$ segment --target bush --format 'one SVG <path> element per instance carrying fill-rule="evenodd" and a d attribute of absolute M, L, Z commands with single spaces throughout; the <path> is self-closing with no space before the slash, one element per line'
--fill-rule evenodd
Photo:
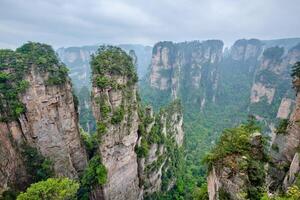
<path fill-rule="evenodd" d="M 287 127 L 289 123 L 289 120 L 287 119 L 281 119 L 277 127 L 276 126 L 276 130 L 275 133 L 278 134 L 287 134 Z"/>
<path fill-rule="evenodd" d="M 130 56 L 126 54 L 126 52 L 121 49 L 122 48 L 111 46 L 100 46 L 100 47 L 94 56 L 93 54 L 90 62 L 92 69 L 94 75 L 97 74 L 100 76 L 95 76 L 94 81 L 98 86 L 98 87 L 103 88 L 109 85 L 113 86 L 114 88 L 118 85 L 114 84 L 113 83 L 111 79 L 110 82 L 108 79 L 103 76 L 107 74 L 114 75 L 118 75 L 127 76 L 129 80 L 127 83 L 129 85 L 136 83 L 138 79 L 137 76 L 134 65 Z"/>
<path fill-rule="evenodd" d="M 27 173 L 29 174 L 33 182 L 37 182 L 51 177 L 54 176 L 54 172 L 52 167 L 52 163 L 49 159 L 45 159 L 37 150 L 37 149 L 30 146 L 26 144 L 22 144 L 22 155 L 24 156 Z"/>
<path fill-rule="evenodd" d="M 98 136 L 99 137 L 100 137 L 104 134 L 105 134 L 107 130 L 106 131 L 106 127 L 105 123 L 101 122 L 98 122 L 97 125 L 96 129 Z"/>
<path fill-rule="evenodd" d="M 123 120 L 125 113 L 124 107 L 122 106 L 121 106 L 115 110 L 112 116 L 111 121 L 112 124 L 118 124 Z"/>
<path fill-rule="evenodd" d="M 85 170 L 81 181 L 82 185 L 88 187 L 96 185 L 103 185 L 106 183 L 107 179 L 107 171 L 105 167 L 101 162 L 101 159 L 99 155 L 95 156 L 89 161 L 88 166 Z"/>
<path fill-rule="evenodd" d="M 65 200 L 76 199 L 76 193 L 79 188 L 79 183 L 76 182 L 67 178 L 50 178 L 45 181 L 41 181 L 37 183 L 32 184 L 29 188 L 27 188 L 26 192 L 21 193 L 17 198 L 17 200 L 36 200 L 40 199 L 47 200 Z"/>
<path fill-rule="evenodd" d="M 98 141 L 93 134 L 93 136 L 92 136 L 86 132 L 82 129 L 80 129 L 80 133 L 86 150 L 89 156 L 90 159 L 94 154 L 97 148 Z"/>
<path fill-rule="evenodd" d="M 141 144 L 140 146 L 136 146 L 135 152 L 136 152 L 138 158 L 142 158 L 147 156 L 149 151 L 149 146 L 147 142 L 143 137 L 141 140 Z"/>

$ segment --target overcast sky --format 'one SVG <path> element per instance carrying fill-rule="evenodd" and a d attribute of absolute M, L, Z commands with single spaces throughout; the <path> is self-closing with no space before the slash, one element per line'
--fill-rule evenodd
<path fill-rule="evenodd" d="M 240 38 L 255 38 L 268 39 L 294 37 L 300 37 L 300 0 L 0 0 L 0 48 L 15 48 L 27 41 L 37 41 L 51 44 L 56 48 L 64 46 L 74 46 L 107 43 L 117 44 L 124 43 L 136 43 L 152 45 L 158 41 L 165 40 L 179 41 L 194 40 L 221 39 L 228 45 Z"/>

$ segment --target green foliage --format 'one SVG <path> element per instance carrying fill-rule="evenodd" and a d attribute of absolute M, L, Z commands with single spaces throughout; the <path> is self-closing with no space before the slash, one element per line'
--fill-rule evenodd
<path fill-rule="evenodd" d="M 208 192 L 207 183 L 203 184 L 202 185 L 200 188 L 195 188 L 193 194 L 193 200 L 207 200 L 209 199 Z"/>
<path fill-rule="evenodd" d="M 17 196 L 18 196 L 18 192 L 17 192 L 13 190 L 7 190 L 2 193 L 2 197 L 0 197 L 0 200 L 16 200 Z"/>
<path fill-rule="evenodd" d="M 210 167 L 227 156 L 228 155 L 235 154 L 244 155 L 248 155 L 251 149 L 251 146 L 250 141 L 251 137 L 249 136 L 255 132 L 260 131 L 260 127 L 251 119 L 248 123 L 240 125 L 240 126 L 233 128 L 224 130 L 218 142 L 214 148 L 212 149 L 210 153 L 208 153 L 204 159 L 204 162 Z"/>
<path fill-rule="evenodd" d="M 253 147 L 252 142 L 252 135 L 261 130 L 260 128 L 254 120 L 252 116 L 247 123 L 241 125 L 234 128 L 224 130 L 224 131 L 215 147 L 211 151 L 204 159 L 204 163 L 208 164 L 210 170 L 214 165 L 218 168 L 222 168 L 224 166 L 229 167 L 233 172 L 239 171 L 239 173 L 246 173 L 248 177 L 249 181 L 246 187 L 245 196 L 246 194 L 247 199 L 259 200 L 262 196 L 265 177 L 264 166 L 267 160 L 267 154 L 265 153 L 266 149 L 267 139 L 263 137 L 261 139 L 261 144 L 260 149 L 252 150 L 259 147 Z M 241 160 L 235 159 L 237 158 L 244 158 Z M 221 200 L 221 193 L 221 189 L 219 193 Z"/>
<path fill-rule="evenodd" d="M 300 61 L 297 62 L 293 65 L 292 70 L 291 76 L 294 78 L 300 78 Z"/>
<path fill-rule="evenodd" d="M 102 76 L 98 76 L 97 78 L 96 76 L 95 82 L 98 88 L 99 87 L 100 89 L 104 89 L 110 86 L 111 86 L 111 81 L 108 77 Z"/>
<path fill-rule="evenodd" d="M 114 111 L 112 116 L 111 119 L 111 123 L 114 124 L 118 124 L 124 119 L 125 111 L 123 106 L 118 107 L 115 111 Z"/>
<path fill-rule="evenodd" d="M 88 166 L 85 170 L 84 174 L 81 181 L 84 187 L 85 186 L 91 186 L 96 184 L 100 185 L 104 185 L 106 183 L 107 179 L 107 171 L 105 167 L 101 162 L 101 158 L 97 155 L 96 155 L 89 161 Z"/>
<path fill-rule="evenodd" d="M 289 124 L 289 120 L 287 119 L 281 119 L 277 127 L 276 126 L 276 130 L 275 133 L 278 134 L 287 134 L 287 127 Z"/>
<path fill-rule="evenodd" d="M 48 159 L 44 158 L 37 150 L 37 149 L 23 143 L 22 148 L 22 155 L 24 156 L 25 164 L 27 172 L 30 177 L 32 182 L 37 182 L 51 177 L 54 176 L 54 172 L 52 166 L 52 162 Z"/>
<path fill-rule="evenodd" d="M 45 82 L 49 85 L 58 85 L 63 84 L 67 79 L 68 68 L 62 63 L 59 60 L 55 52 L 51 46 L 45 44 L 30 42 L 29 42 L 16 49 L 16 52 L 24 55 L 24 57 L 28 60 L 28 64 L 32 64 L 35 65 L 40 72 L 47 72 L 49 73 L 48 80 Z"/>
<path fill-rule="evenodd" d="M 97 148 L 98 142 L 97 137 L 96 139 L 96 134 L 92 135 L 89 134 L 82 129 L 80 129 L 81 138 L 82 138 L 85 148 L 89 156 L 89 158 L 92 158 Z"/>
<path fill-rule="evenodd" d="M 298 77 L 299 79 L 300 75 L 300 61 L 299 61 L 295 63 L 292 68 L 292 72 L 291 76 L 294 77 Z"/>
<path fill-rule="evenodd" d="M 98 122 L 97 125 L 97 129 L 96 129 L 99 136 L 101 136 L 106 133 L 106 127 L 105 123 L 102 122 Z"/>
<path fill-rule="evenodd" d="M 29 188 L 27 188 L 26 192 L 22 192 L 17 198 L 17 200 L 41 200 L 39 199 L 48 200 L 67 200 L 76 199 L 76 193 L 79 187 L 79 183 L 76 182 L 67 178 L 49 178 L 47 180 L 32 184 Z"/>
<path fill-rule="evenodd" d="M 19 99 L 19 95 L 24 92 L 25 92 L 29 85 L 27 81 L 23 79 L 30 69 L 33 68 L 37 71 L 43 73 L 48 73 L 48 80 L 46 80 L 46 84 L 56 85 L 64 83 L 67 78 L 67 68 L 63 64 L 59 62 L 54 51 L 50 46 L 44 44 L 29 42 L 19 48 L 15 51 L 7 50 L 0 50 L 0 111 L 1 115 L 0 117 L 0 121 L 12 121 L 17 119 L 19 115 L 25 112 L 25 108 Z"/>
<path fill-rule="evenodd" d="M 135 84 L 138 79 L 136 74 L 134 65 L 131 57 L 124 52 L 121 48 L 112 46 L 100 46 L 100 47 L 94 56 L 93 54 L 91 60 L 91 65 L 93 74 L 98 76 L 94 77 L 93 81 L 97 86 L 101 88 L 105 88 L 109 86 L 118 87 L 115 81 L 109 79 L 104 75 L 113 75 L 111 76 L 118 75 L 125 76 L 130 80 L 126 83 L 129 85 Z"/>
<path fill-rule="evenodd" d="M 138 158 L 142 158 L 147 156 L 149 151 L 149 145 L 147 141 L 143 138 L 141 140 L 141 144 L 140 146 L 136 145 L 135 150 L 136 153 Z"/>
<path fill-rule="evenodd" d="M 222 186 L 219 191 L 219 199 L 222 200 L 231 200 L 230 194 L 229 194 Z"/>

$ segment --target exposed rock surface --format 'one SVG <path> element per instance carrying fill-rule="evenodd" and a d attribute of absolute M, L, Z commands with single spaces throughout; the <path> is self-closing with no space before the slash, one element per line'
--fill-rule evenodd
<path fill-rule="evenodd" d="M 268 182 L 269 188 L 271 192 L 275 192 L 279 189 L 285 189 L 294 183 L 295 179 L 295 174 L 299 172 L 299 161 L 297 164 L 297 159 L 299 159 L 299 156 L 297 152 L 300 144 L 300 129 L 299 125 L 300 117 L 300 96 L 298 91 L 297 95 L 295 108 L 292 113 L 289 120 L 289 124 L 286 131 L 286 134 L 277 134 L 272 144 L 272 146 L 277 148 L 271 149 L 272 163 L 269 167 Z M 297 79 L 293 84 L 297 84 Z"/>
<path fill-rule="evenodd" d="M 239 200 L 243 200 L 247 199 L 247 193 L 250 186 L 254 184 L 255 187 L 259 187 L 256 178 L 252 184 L 251 176 L 256 169 L 255 168 L 251 168 L 250 172 L 247 167 L 242 167 L 248 163 L 251 158 L 238 154 L 230 154 L 225 157 L 221 158 L 217 163 L 213 165 L 209 172 L 207 179 L 209 199 L 211 200 L 228 199 Z M 263 156 L 262 135 L 256 132 L 251 135 L 250 143 L 251 145 L 250 155 L 254 157 L 255 160 L 262 160 Z"/>
<path fill-rule="evenodd" d="M 47 81 L 50 75 L 50 68 L 53 67 L 52 69 L 62 67 L 51 64 L 44 71 L 35 63 L 36 61 L 30 60 L 26 67 L 28 70 L 23 72 L 23 81 L 27 81 L 28 85 L 27 89 L 18 98 L 25 108 L 25 112 L 19 115 L 16 120 L 0 122 L 1 147 L 0 148 L 1 162 L 0 169 L 1 173 L 0 178 L 0 191 L 9 186 L 13 187 L 17 184 L 17 189 L 24 189 L 25 185 L 18 187 L 26 178 L 27 174 L 23 161 L 24 157 L 20 153 L 24 144 L 35 148 L 45 157 L 51 160 L 53 164 L 54 170 L 56 176 L 65 176 L 71 178 L 78 178 L 79 173 L 83 171 L 87 163 L 87 159 L 85 150 L 82 144 L 78 128 L 78 119 L 73 97 L 71 84 L 68 77 L 64 77 L 65 81 L 57 85 L 49 85 Z M 51 56 L 55 53 L 47 45 L 30 43 L 25 45 L 30 46 L 28 51 L 35 51 L 34 48 L 49 49 L 47 53 Z M 0 113 L 2 117 L 6 113 Z M 16 68 L 21 66 L 11 66 Z"/>
<path fill-rule="evenodd" d="M 160 42 L 155 45 L 153 49 L 150 78 L 150 85 L 154 88 L 167 92 L 168 91 L 174 100 L 178 97 L 180 88 L 184 87 L 184 84 L 188 81 L 191 86 L 197 90 L 199 90 L 205 81 L 209 82 L 211 90 L 215 91 L 217 87 L 218 75 L 216 66 L 221 61 L 223 44 L 220 40 L 209 40 L 201 42 L 197 41 L 180 43 L 164 42 Z M 209 98 L 214 98 L 213 96 L 209 96 Z"/>
<path fill-rule="evenodd" d="M 146 135 L 140 135 L 139 140 L 138 147 L 143 145 L 143 140 L 148 141 L 149 149 L 147 155 L 141 156 L 139 159 L 139 176 L 142 183 L 143 195 L 144 197 L 148 197 L 155 192 L 166 191 L 170 190 L 173 187 L 177 177 L 172 177 L 168 180 L 166 175 L 175 170 L 173 165 L 180 159 L 176 156 L 179 156 L 177 150 L 182 146 L 183 142 L 184 135 L 183 128 L 183 119 L 180 102 L 175 101 L 164 110 L 154 117 L 151 110 L 151 107 L 146 119 L 153 121 L 145 124 Z M 161 141 L 153 142 L 153 137 L 165 138 Z M 157 136 L 153 136 L 155 130 L 159 130 L 159 131 Z"/>
<path fill-rule="evenodd" d="M 294 103 L 292 99 L 287 98 L 283 98 L 280 104 L 277 114 L 276 118 L 286 119 L 288 118 L 290 113 L 291 113 L 291 109 L 293 104 Z"/>
<path fill-rule="evenodd" d="M 106 70 L 105 74 L 98 74 L 97 72 L 98 66 L 92 66 L 94 70 L 93 76 L 92 101 L 92 106 L 94 115 L 98 124 L 98 130 L 101 123 L 105 130 L 99 135 L 101 142 L 98 148 L 98 152 L 101 156 L 102 160 L 102 164 L 107 168 L 107 181 L 102 187 L 103 195 L 102 193 L 103 199 L 140 199 L 140 192 L 138 174 L 138 167 L 137 156 L 134 149 L 138 139 L 138 129 L 139 121 L 137 109 L 138 108 L 137 95 L 136 97 L 137 88 L 134 82 L 129 83 L 131 80 L 128 74 L 120 74 L 110 75 L 109 69 L 103 69 L 101 65 L 98 70 Z M 96 83 L 96 78 L 101 78 L 104 76 L 110 81 L 120 86 L 116 88 L 109 86 L 103 88 L 99 87 Z M 124 68 L 129 71 L 134 69 L 133 63 L 124 64 L 120 63 L 120 68 Z M 115 51 L 121 54 L 126 59 L 131 61 L 130 57 L 120 50 L 111 48 L 111 52 Z M 107 109 L 105 114 L 103 109 L 104 105 Z M 99 196 L 94 199 L 100 198 Z"/>

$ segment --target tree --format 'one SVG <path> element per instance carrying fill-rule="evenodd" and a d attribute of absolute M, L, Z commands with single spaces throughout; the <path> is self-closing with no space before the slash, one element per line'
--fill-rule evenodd
<path fill-rule="evenodd" d="M 79 188 L 79 183 L 76 182 L 67 178 L 50 178 L 45 181 L 41 181 L 33 184 L 28 188 L 27 188 L 26 192 L 22 192 L 17 198 L 17 200 L 67 200 L 76 199 L 76 195 L 77 191 Z"/>

